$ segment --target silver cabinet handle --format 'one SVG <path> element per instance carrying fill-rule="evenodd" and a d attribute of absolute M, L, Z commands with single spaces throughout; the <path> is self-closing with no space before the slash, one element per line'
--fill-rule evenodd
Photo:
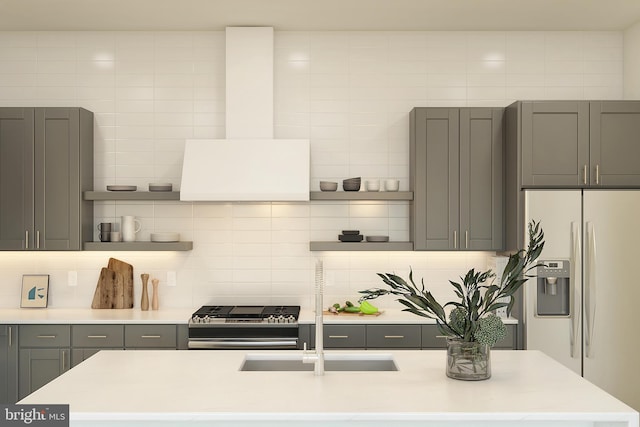
<path fill-rule="evenodd" d="M 387 339 L 403 339 L 406 337 L 402 335 L 385 335 L 384 338 Z"/>
<path fill-rule="evenodd" d="M 62 371 L 65 371 L 66 367 L 66 350 L 62 350 Z"/>
<path fill-rule="evenodd" d="M 596 175 L 596 179 L 595 177 L 596 183 L 596 185 L 600 185 L 600 177 L 599 168 L 599 164 L 596 164 L 596 170 L 595 168 Z"/>
<path fill-rule="evenodd" d="M 38 229 L 36 232 L 36 249 L 40 249 L 40 232 Z"/>
<path fill-rule="evenodd" d="M 346 339 L 350 337 L 347 335 L 329 335 L 329 338 L 332 339 Z"/>
<path fill-rule="evenodd" d="M 468 230 L 465 230 L 465 248 L 468 249 L 469 247 L 469 235 Z"/>
<path fill-rule="evenodd" d="M 586 185 L 587 183 L 587 165 L 584 165 L 583 168 L 583 184 Z"/>
<path fill-rule="evenodd" d="M 593 357 L 593 333 L 596 310 L 596 250 L 596 244 L 595 227 L 591 222 L 587 222 L 588 244 L 588 251 L 586 259 L 588 263 L 586 271 L 587 281 L 585 285 L 585 306 L 586 314 L 585 318 L 586 324 L 586 335 L 585 339 L 586 349 L 586 357 L 589 358 Z"/>
<path fill-rule="evenodd" d="M 8 328 L 8 345 L 11 349 L 12 345 L 12 328 L 10 325 Z"/>
<path fill-rule="evenodd" d="M 141 338 L 146 339 L 158 339 L 162 337 L 161 335 L 142 335 Z"/>
<path fill-rule="evenodd" d="M 37 338 L 46 339 L 54 339 L 58 336 L 54 335 L 38 335 Z"/>
<path fill-rule="evenodd" d="M 454 230 L 454 249 L 457 249 L 457 230 Z"/>
<path fill-rule="evenodd" d="M 29 249 L 29 231 L 27 230 L 25 230 L 25 249 Z"/>
<path fill-rule="evenodd" d="M 579 275 L 582 269 L 581 264 L 581 242 L 582 238 L 579 225 L 575 222 L 571 223 L 572 230 L 571 234 L 572 244 L 572 249 L 571 260 L 572 266 L 571 279 L 573 282 L 572 296 L 570 302 L 570 321 L 571 325 L 570 334 L 570 357 L 576 358 L 576 341 L 579 341 L 578 337 L 580 332 L 579 326 L 580 324 L 579 320 L 581 315 L 581 299 L 582 299 Z"/>
<path fill-rule="evenodd" d="M 88 335 L 87 338 L 92 339 L 106 339 L 107 337 L 107 335 Z"/>

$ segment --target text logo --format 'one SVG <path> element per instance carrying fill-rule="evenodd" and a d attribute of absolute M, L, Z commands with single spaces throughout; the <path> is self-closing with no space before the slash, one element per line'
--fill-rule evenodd
<path fill-rule="evenodd" d="M 62 427 L 69 427 L 69 405 L 0 405 L 0 427 L 19 426 Z"/>

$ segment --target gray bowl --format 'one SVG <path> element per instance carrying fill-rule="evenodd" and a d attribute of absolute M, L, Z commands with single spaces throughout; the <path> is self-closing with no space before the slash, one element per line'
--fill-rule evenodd
<path fill-rule="evenodd" d="M 359 191 L 361 183 L 359 182 L 349 182 L 343 181 L 343 187 L 344 191 Z"/>
<path fill-rule="evenodd" d="M 321 191 L 336 191 L 338 187 L 338 183 L 336 182 L 322 181 L 320 181 L 319 186 Z"/>

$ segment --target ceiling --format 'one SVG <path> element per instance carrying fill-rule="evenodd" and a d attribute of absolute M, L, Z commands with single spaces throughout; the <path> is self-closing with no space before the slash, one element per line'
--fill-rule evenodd
<path fill-rule="evenodd" d="M 277 30 L 622 30 L 640 21 L 640 0 L 313 0 L 0 0 L 0 30 L 220 30 L 227 26 L 272 26 Z"/>

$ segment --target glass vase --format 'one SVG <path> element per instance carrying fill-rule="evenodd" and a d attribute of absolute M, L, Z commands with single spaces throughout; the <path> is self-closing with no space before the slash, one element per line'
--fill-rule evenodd
<path fill-rule="evenodd" d="M 491 375 L 490 346 L 476 342 L 468 342 L 453 338 L 447 338 L 447 360 L 446 375 L 451 378 L 461 380 L 473 381 L 489 379 Z"/>

